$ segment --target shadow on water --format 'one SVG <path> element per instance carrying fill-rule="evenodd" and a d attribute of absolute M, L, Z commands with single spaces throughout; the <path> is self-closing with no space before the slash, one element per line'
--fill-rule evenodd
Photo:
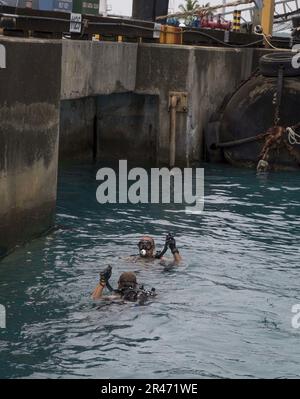
<path fill-rule="evenodd" d="M 124 378 L 191 377 L 299 377 L 299 331 L 291 328 L 292 306 L 300 301 L 298 279 L 300 195 L 300 176 L 295 173 L 272 174 L 262 180 L 252 171 L 234 169 L 230 167 L 205 165 L 205 213 L 201 216 L 186 215 L 181 205 L 99 205 L 96 201 L 96 166 L 92 164 L 72 164 L 64 167 L 60 172 L 57 213 L 57 229 L 51 234 L 22 247 L 2 261 L 0 269 L 0 303 L 7 307 L 7 330 L 0 330 L 0 377 L 66 378 L 71 377 L 95 378 L 116 377 Z M 140 282 L 157 289 L 159 296 L 145 306 L 105 302 L 93 303 L 89 298 L 98 278 L 98 272 L 109 263 L 113 265 L 112 285 L 116 286 L 119 274 L 124 271 L 135 271 Z M 169 270 L 157 263 L 149 265 L 127 262 L 126 257 L 137 252 L 136 242 L 142 233 L 154 235 L 159 250 L 162 246 L 165 234 L 170 230 L 175 233 L 185 262 L 181 267 Z"/>

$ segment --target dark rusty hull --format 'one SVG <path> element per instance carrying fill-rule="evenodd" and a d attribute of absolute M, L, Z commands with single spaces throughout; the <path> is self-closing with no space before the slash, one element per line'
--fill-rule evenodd
<path fill-rule="evenodd" d="M 265 133 L 274 125 L 275 113 L 274 96 L 277 86 L 277 79 L 264 77 L 260 75 L 252 78 L 241 87 L 231 98 L 226 106 L 221 118 L 219 140 L 221 143 L 239 140 Z M 282 102 L 280 109 L 280 125 L 285 127 L 297 125 L 300 121 L 300 77 L 284 78 L 284 84 Z M 232 165 L 247 167 L 256 167 L 265 142 L 261 140 L 226 148 L 224 148 L 224 156 Z M 300 169 L 300 145 L 294 145 L 292 152 L 287 149 L 285 145 L 280 145 L 278 149 L 271 151 L 269 161 L 271 168 L 277 170 Z"/>

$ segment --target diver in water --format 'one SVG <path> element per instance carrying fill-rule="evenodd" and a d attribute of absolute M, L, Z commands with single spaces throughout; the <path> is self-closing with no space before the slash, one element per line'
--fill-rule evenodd
<path fill-rule="evenodd" d="M 149 236 L 142 237 L 138 244 L 139 256 L 134 256 L 130 258 L 136 260 L 141 259 L 149 260 L 158 259 L 163 260 L 164 256 L 169 249 L 171 250 L 173 257 L 173 261 L 176 265 L 182 261 L 182 258 L 177 247 L 175 237 L 170 233 L 166 236 L 165 244 L 163 250 L 159 252 L 155 252 L 155 242 L 153 238 Z"/>
<path fill-rule="evenodd" d="M 126 272 L 121 275 L 118 282 L 118 289 L 114 290 L 111 286 L 109 282 L 112 274 L 112 267 L 108 266 L 104 271 L 100 273 L 100 281 L 94 291 L 92 295 L 92 299 L 97 300 L 103 298 L 113 300 L 121 299 L 125 301 L 132 302 L 137 302 L 140 304 L 144 304 L 148 299 L 156 296 L 156 292 L 154 288 L 150 291 L 145 289 L 144 286 L 138 286 L 137 279 L 135 273 L 131 272 Z M 103 297 L 103 292 L 106 287 L 110 291 L 111 295 Z"/>

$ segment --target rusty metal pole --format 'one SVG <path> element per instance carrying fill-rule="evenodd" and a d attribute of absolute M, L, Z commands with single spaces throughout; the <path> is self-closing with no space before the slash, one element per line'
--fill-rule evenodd
<path fill-rule="evenodd" d="M 170 162 L 170 168 L 172 168 L 175 166 L 176 158 L 176 119 L 177 111 L 178 97 L 174 95 L 171 99 L 170 110 L 170 154 L 169 158 Z"/>

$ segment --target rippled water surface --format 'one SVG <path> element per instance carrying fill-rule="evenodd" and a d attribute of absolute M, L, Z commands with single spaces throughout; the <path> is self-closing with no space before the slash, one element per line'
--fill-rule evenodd
<path fill-rule="evenodd" d="M 0 302 L 7 307 L 7 330 L 0 330 L 0 378 L 47 378 L 103 378 L 107 377 L 136 378 L 271 377 L 300 377 L 300 330 L 292 328 L 292 305 L 300 303 L 299 234 L 300 176 L 296 173 L 273 174 L 266 178 L 258 178 L 253 171 L 239 170 L 224 166 L 205 166 L 206 180 L 206 203 L 204 216 L 188 216 L 179 205 L 162 206 L 98 205 L 95 196 L 97 185 L 95 179 L 96 167 L 91 164 L 76 164 L 63 167 L 60 172 L 57 215 L 57 223 L 61 228 L 47 237 L 40 238 L 13 253 L 0 263 Z M 114 266 L 112 282 L 115 286 L 120 273 L 127 270 L 137 272 L 139 281 L 158 290 L 158 298 L 146 305 L 107 303 L 92 303 L 90 294 L 97 282 L 99 271 L 109 263 Z M 132 264 L 124 258 L 137 252 L 136 242 L 141 234 L 148 233 L 155 237 L 158 247 L 162 247 L 164 235 L 171 230 L 176 234 L 179 247 L 185 260 L 184 264 L 172 270 L 166 270 L 159 264 Z"/>

